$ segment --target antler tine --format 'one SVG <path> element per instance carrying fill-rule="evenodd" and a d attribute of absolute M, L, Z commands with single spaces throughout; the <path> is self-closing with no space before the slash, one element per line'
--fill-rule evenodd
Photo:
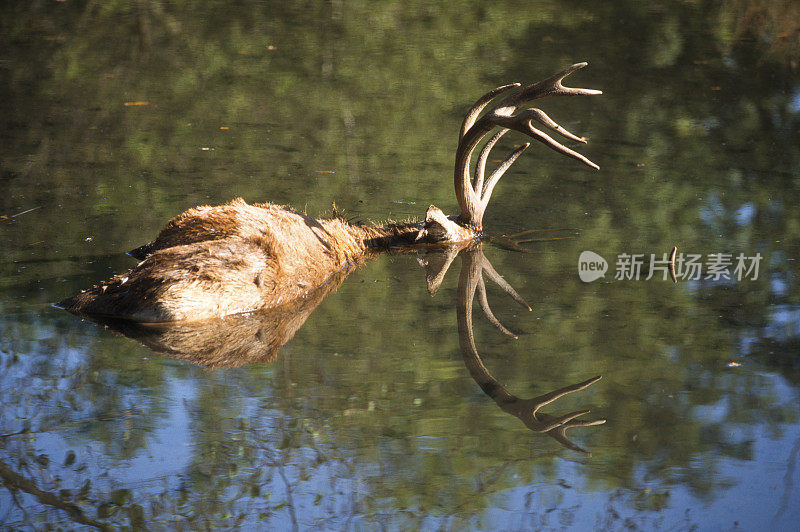
<path fill-rule="evenodd" d="M 605 419 L 591 420 L 580 420 L 574 419 L 548 431 L 548 434 L 566 448 L 579 452 L 591 457 L 592 453 L 571 441 L 566 435 L 566 430 L 570 428 L 579 427 L 586 427 L 600 425 L 607 423 Z"/>
<path fill-rule="evenodd" d="M 489 305 L 486 291 L 485 282 L 481 276 L 478 281 L 477 287 L 478 301 L 485 315 L 492 325 L 504 334 L 518 340 L 518 336 L 510 331 L 505 327 L 502 324 L 494 315 Z"/>
<path fill-rule="evenodd" d="M 492 266 L 491 264 L 484 255 L 481 260 L 481 267 L 483 272 L 502 289 L 518 303 L 530 311 L 532 310 L 530 306 L 515 290 Z"/>
<path fill-rule="evenodd" d="M 530 143 L 525 143 L 514 149 L 500 165 L 496 168 L 487 181 L 481 195 L 481 208 L 484 212 L 487 206 L 495 185 L 516 160 L 530 145 Z"/>
<path fill-rule="evenodd" d="M 533 119 L 538 121 L 547 127 L 557 132 L 563 136 L 571 140 L 583 143 L 587 142 L 585 137 L 579 137 L 573 134 L 555 122 L 543 111 L 537 108 L 532 108 L 527 111 Z"/>
<path fill-rule="evenodd" d="M 540 419 L 537 419 L 539 426 L 533 430 L 537 432 L 548 432 L 572 421 L 578 417 L 590 413 L 590 410 L 572 411 L 568 414 L 556 417 L 548 415 L 546 419 L 543 415 Z M 534 410 L 534 418 L 538 410 L 538 409 L 545 404 L 537 404 Z M 536 401 L 535 400 L 528 400 L 530 401 Z"/>
<path fill-rule="evenodd" d="M 519 82 L 498 87 L 490 91 L 477 100 L 471 109 L 468 111 L 462 124 L 459 139 L 463 138 L 466 133 L 472 126 L 475 122 L 483 109 L 495 98 L 500 94 L 512 88 L 516 88 L 522 86 Z"/>
<path fill-rule="evenodd" d="M 561 388 L 535 398 L 535 402 L 545 405 L 550 403 L 563 396 L 586 388 L 598 381 L 603 377 L 601 376 L 596 376 L 585 381 Z"/>
<path fill-rule="evenodd" d="M 588 62 L 582 62 L 574 64 L 558 73 L 546 79 L 524 87 L 519 91 L 511 95 L 502 102 L 498 107 L 497 112 L 501 114 L 508 114 L 513 113 L 515 109 L 525 104 L 525 103 L 553 95 L 600 95 L 603 91 L 592 89 L 566 87 L 561 83 L 565 78 L 574 72 L 587 66 Z M 512 107 L 511 112 L 500 112 L 507 107 Z"/>
<path fill-rule="evenodd" d="M 520 132 L 527 135 L 544 144 L 554 150 L 577 160 L 597 170 L 599 166 L 581 154 L 565 146 L 532 125 L 532 120 L 541 121 L 543 113 L 537 109 L 529 109 L 512 116 L 507 116 L 501 115 L 492 117 L 495 125 Z M 555 128 L 545 121 L 543 123 L 565 136 L 584 142 L 586 140 L 576 137 L 554 122 L 551 121 Z"/>
<path fill-rule="evenodd" d="M 483 147 L 479 155 L 475 170 L 475 177 L 473 181 L 473 189 L 475 193 L 482 197 L 483 191 L 482 193 L 486 163 L 491 150 L 500 138 L 510 130 L 504 128 L 497 132 Z"/>

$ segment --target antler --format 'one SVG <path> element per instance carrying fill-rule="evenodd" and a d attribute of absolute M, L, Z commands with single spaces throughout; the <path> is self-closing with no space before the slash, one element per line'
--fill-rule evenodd
<path fill-rule="evenodd" d="M 465 364 L 474 380 L 488 396 L 492 398 L 501 409 L 517 417 L 532 431 L 546 433 L 568 448 L 590 455 L 592 454 L 571 441 L 565 434 L 568 428 L 593 426 L 605 423 L 605 419 L 589 420 L 575 419 L 590 412 L 583 409 L 559 416 L 555 416 L 540 412 L 540 408 L 568 394 L 585 389 L 602 378 L 597 376 L 582 382 L 570 385 L 530 399 L 522 399 L 512 394 L 494 378 L 482 362 L 475 344 L 472 320 L 472 306 L 476 291 L 485 314 L 492 324 L 504 333 L 515 338 L 517 337 L 501 325 L 490 310 L 486 301 L 483 273 L 496 282 L 502 279 L 501 288 L 526 308 L 530 308 L 514 290 L 495 271 L 481 250 L 479 248 L 461 251 L 462 265 L 458 287 L 458 307 L 457 312 L 460 348 Z"/>
<path fill-rule="evenodd" d="M 514 149 L 485 181 L 484 178 L 485 168 L 489 153 L 498 140 L 511 129 L 520 132 L 563 154 L 578 160 L 595 169 L 600 169 L 597 165 L 582 155 L 563 145 L 532 125 L 535 121 L 571 140 L 586 143 L 585 138 L 574 135 L 556 123 L 542 111 L 536 108 L 526 109 L 514 115 L 517 109 L 533 101 L 550 96 L 593 95 L 602 94 L 600 90 L 565 87 L 562 83 L 564 77 L 588 65 L 584 62 L 575 64 L 543 81 L 523 87 L 518 83 L 498 87 L 480 98 L 468 112 L 462 125 L 455 166 L 455 189 L 461 212 L 459 221 L 478 230 L 482 229 L 482 218 L 494 187 L 505 172 L 530 144 L 526 143 Z M 472 153 L 483 138 L 496 127 L 502 128 L 482 148 L 477 161 L 474 180 L 470 176 L 470 166 Z M 505 98 L 496 106 L 478 118 L 481 112 L 494 98 L 515 88 L 519 89 Z"/>

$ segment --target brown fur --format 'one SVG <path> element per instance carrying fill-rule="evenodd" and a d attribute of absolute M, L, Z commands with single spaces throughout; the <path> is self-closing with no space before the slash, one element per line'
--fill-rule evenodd
<path fill-rule="evenodd" d="M 377 226 L 352 225 L 339 217 L 318 220 L 284 207 L 271 204 L 249 204 L 239 198 L 217 207 L 203 206 L 191 209 L 171 220 L 154 241 L 131 252 L 144 260 L 128 272 L 60 303 L 68 311 L 83 315 L 130 319 L 139 322 L 162 322 L 206 319 L 276 307 L 304 296 L 348 265 L 359 263 L 370 249 L 414 242 L 423 224 L 412 223 Z"/>

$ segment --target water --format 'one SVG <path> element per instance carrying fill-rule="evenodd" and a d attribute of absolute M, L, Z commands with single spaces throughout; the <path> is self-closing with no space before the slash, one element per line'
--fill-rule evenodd
<path fill-rule="evenodd" d="M 209 4 L 201 12 L 152 2 L 126 5 L 4 5 L 0 10 L 0 402 L 0 522 L 10 528 L 126 526 L 158 529 L 216 527 L 523 529 L 792 529 L 799 518 L 800 453 L 798 261 L 800 257 L 800 89 L 797 8 L 742 2 L 631 2 L 605 4 L 501 2 L 479 7 L 465 2 L 439 8 L 391 3 L 340 3 L 300 6 L 255 2 Z M 136 263 L 122 253 L 150 240 L 169 218 L 194 205 L 223 203 L 235 197 L 286 204 L 319 216 L 336 206 L 357 220 L 421 217 L 430 203 L 455 213 L 451 167 L 462 113 L 485 90 L 512 81 L 536 81 L 582 59 L 590 66 L 570 77 L 570 85 L 603 89 L 604 95 L 541 102 L 549 115 L 590 142 L 577 148 L 602 167 L 595 172 L 537 145 L 530 148 L 499 183 L 486 214 L 485 258 L 533 307 L 529 313 L 486 279 L 491 310 L 519 339 L 503 335 L 474 304 L 475 346 L 488 375 L 520 401 L 602 375 L 602 380 L 540 408 L 550 416 L 591 409 L 579 419 L 607 421 L 565 433 L 585 454 L 531 430 L 482 391 L 458 326 L 459 276 L 467 257 L 456 258 L 434 298 L 428 293 L 422 255 L 384 255 L 355 270 L 318 305 L 272 360 L 212 369 L 154 352 L 143 344 L 49 306 Z M 648 281 L 650 255 L 661 260 L 675 245 L 684 258 L 699 254 L 706 278 L 712 254 L 749 258 L 762 256 L 757 277 L 671 281 L 660 270 Z M 608 262 L 606 277 L 585 284 L 578 276 L 578 256 L 589 249 Z M 640 279 L 623 268 L 622 255 L 643 255 Z M 498 159 L 523 138 L 509 133 L 495 150 Z M 505 236 L 522 232 L 530 240 L 519 253 Z"/>

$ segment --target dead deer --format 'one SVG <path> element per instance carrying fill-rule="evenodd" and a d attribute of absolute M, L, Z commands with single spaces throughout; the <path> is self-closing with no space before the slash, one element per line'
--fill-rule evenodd
<path fill-rule="evenodd" d="M 439 208 L 430 205 L 424 221 L 379 225 L 351 224 L 336 214 L 328 219 L 315 219 L 286 207 L 272 204 L 249 204 L 239 198 L 225 205 L 195 207 L 173 218 L 153 241 L 130 252 L 140 263 L 129 271 L 59 303 L 60 307 L 79 315 L 119 318 L 140 322 L 167 322 L 213 318 L 277 307 L 295 301 L 326 282 L 331 275 L 350 264 L 356 264 L 373 252 L 397 246 L 441 245 L 472 241 L 480 238 L 484 213 L 497 182 L 529 144 L 516 147 L 487 178 L 485 173 L 489 152 L 501 137 L 511 129 L 520 132 L 597 170 L 598 166 L 580 154 L 561 144 L 533 125 L 535 121 L 573 141 L 586 142 L 557 124 L 539 109 L 532 108 L 514 112 L 532 102 L 549 96 L 594 95 L 602 91 L 565 87 L 562 79 L 587 64 L 578 63 L 540 82 L 524 87 L 517 83 L 496 88 L 480 98 L 468 112 L 462 126 L 455 161 L 455 190 L 461 214 L 447 217 Z M 483 145 L 472 172 L 471 157 L 479 143 L 497 127 L 501 128 Z M 481 114 L 494 99 L 505 93 L 504 98 L 486 112 Z"/>

